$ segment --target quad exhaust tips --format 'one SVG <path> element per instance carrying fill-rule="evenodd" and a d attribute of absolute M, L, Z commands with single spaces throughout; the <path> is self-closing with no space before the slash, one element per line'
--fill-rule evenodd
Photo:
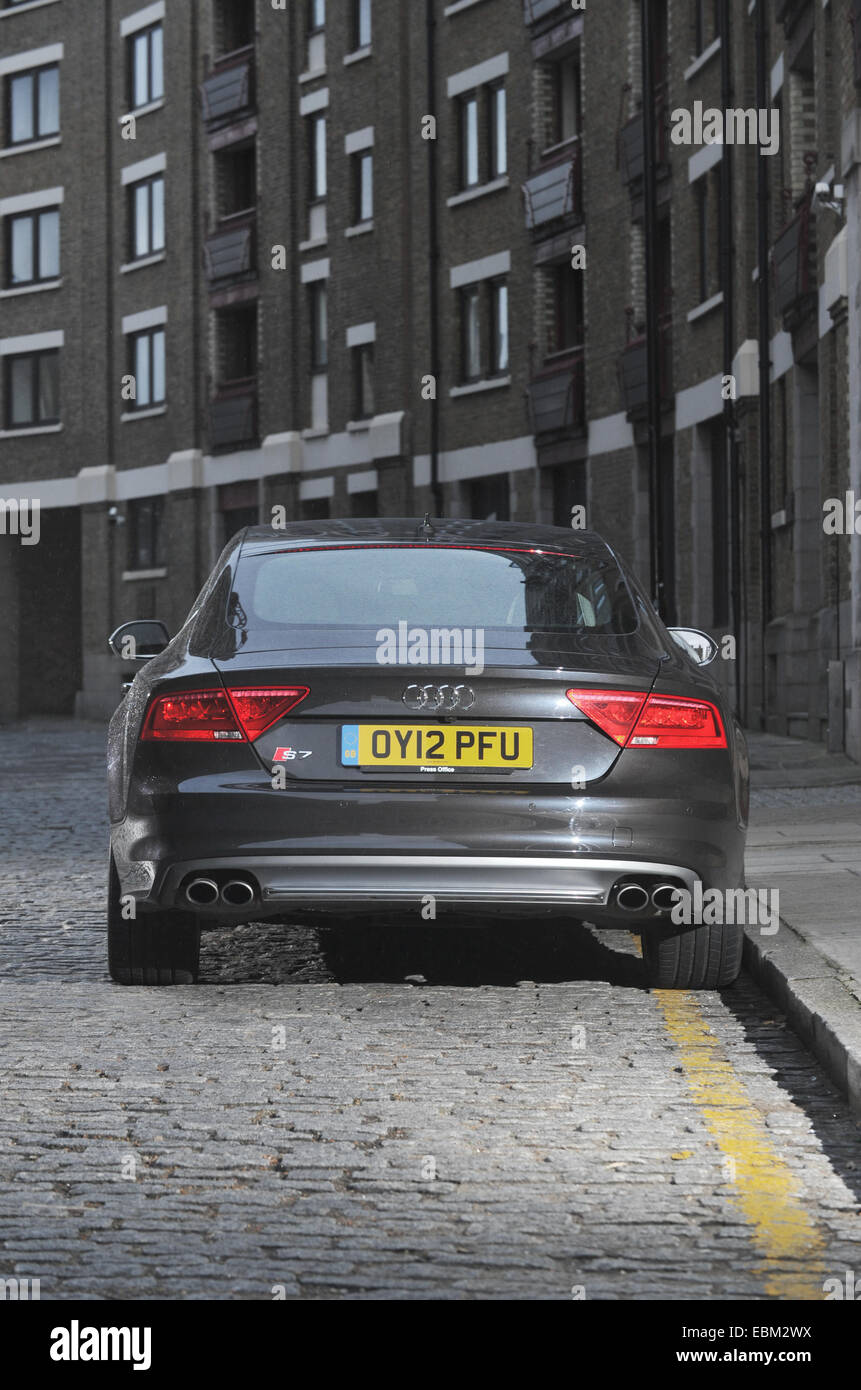
<path fill-rule="evenodd" d="M 243 907 L 253 902 L 256 893 L 249 881 L 242 879 L 234 879 L 227 882 L 221 890 L 221 900 L 230 907 Z"/>
<path fill-rule="evenodd" d="M 241 908 L 249 905 L 255 900 L 256 892 L 250 880 L 236 878 L 226 881 L 221 888 L 215 880 L 205 877 L 194 877 L 185 888 L 185 898 L 192 905 L 199 908 L 213 906 L 219 902 L 232 909 Z"/>
<path fill-rule="evenodd" d="M 676 896 L 679 891 L 679 886 L 671 883 L 663 883 L 653 889 L 651 895 L 652 906 L 657 910 L 663 912 L 669 911 L 675 906 Z"/>
<path fill-rule="evenodd" d="M 210 906 L 218 900 L 219 894 L 218 886 L 214 880 L 202 877 L 197 877 L 188 884 L 185 893 L 187 900 L 196 906 Z"/>
<path fill-rule="evenodd" d="M 626 912 L 639 913 L 651 907 L 655 912 L 668 913 L 674 906 L 680 885 L 670 882 L 659 883 L 652 887 L 633 882 L 625 882 L 617 888 L 615 894 L 615 905 Z"/>
<path fill-rule="evenodd" d="M 616 893 L 616 903 L 623 911 L 634 912 L 642 911 L 649 903 L 649 894 L 643 886 L 633 883 L 628 883 L 621 886 Z"/>

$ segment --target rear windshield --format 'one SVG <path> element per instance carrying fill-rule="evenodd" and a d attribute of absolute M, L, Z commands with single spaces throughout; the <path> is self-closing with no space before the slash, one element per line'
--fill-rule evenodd
<path fill-rule="evenodd" d="M 352 630 L 395 628 L 403 621 L 413 626 L 595 635 L 633 634 L 638 625 L 634 602 L 622 573 L 609 551 L 567 555 L 530 550 L 394 545 L 311 549 L 264 553 L 240 558 L 226 617 L 230 628 L 244 628 L 251 637 L 297 628 Z"/>

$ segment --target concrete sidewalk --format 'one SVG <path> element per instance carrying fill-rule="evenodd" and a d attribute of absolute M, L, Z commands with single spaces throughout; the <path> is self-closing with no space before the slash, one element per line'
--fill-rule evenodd
<path fill-rule="evenodd" d="M 749 927 L 745 958 L 749 970 L 775 997 L 795 1027 L 827 1067 L 834 1081 L 846 1092 L 853 1108 L 861 1112 L 861 766 L 841 755 L 829 755 L 822 747 L 800 740 L 748 732 L 751 761 L 751 815 L 746 862 L 748 886 L 779 890 L 781 926 L 775 935 L 762 934 L 757 926 Z"/>

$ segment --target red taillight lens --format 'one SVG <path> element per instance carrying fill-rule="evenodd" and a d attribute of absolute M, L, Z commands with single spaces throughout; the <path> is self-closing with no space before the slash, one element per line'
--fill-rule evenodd
<path fill-rule="evenodd" d="M 633 729 L 646 698 L 644 692 L 633 692 L 580 689 L 569 689 L 566 693 L 568 699 L 602 730 L 623 747 Z"/>
<path fill-rule="evenodd" d="M 623 747 L 708 748 L 727 748 L 725 731 L 717 708 L 710 702 L 671 696 L 651 695 L 645 698 L 642 693 L 570 689 L 566 693 L 568 698 L 605 732 Z"/>
<path fill-rule="evenodd" d="M 210 741 L 252 741 L 297 705 L 310 692 L 308 687 L 281 687 L 277 688 L 185 691 L 155 698 L 149 708 L 141 735 L 144 740 Z"/>

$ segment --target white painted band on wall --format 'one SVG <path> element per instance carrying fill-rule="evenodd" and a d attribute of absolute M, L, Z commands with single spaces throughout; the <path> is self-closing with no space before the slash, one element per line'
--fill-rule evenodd
<path fill-rule="evenodd" d="M 351 348 L 375 342 L 375 322 L 371 322 L 348 327 L 346 331 L 346 347 Z"/>
<path fill-rule="evenodd" d="M 64 47 L 63 43 L 58 43 L 0 58 L 0 76 L 20 71 L 25 71 L 58 62 L 63 58 Z"/>
<path fill-rule="evenodd" d="M 166 153 L 163 152 L 125 167 L 121 172 L 121 184 L 124 186 L 165 171 L 166 167 Z"/>
<path fill-rule="evenodd" d="M 372 492 L 378 490 L 378 471 L 374 469 L 347 475 L 347 491 L 350 495 L 367 492 Z"/>
<path fill-rule="evenodd" d="M 509 70 L 509 53 L 505 52 L 467 69 L 447 77 L 447 94 L 449 98 L 454 97 L 505 76 Z"/>
<path fill-rule="evenodd" d="M 32 334 L 0 339 L 0 356 L 47 350 L 64 347 L 64 330 L 55 330 Z"/>
<path fill-rule="evenodd" d="M 161 306 L 122 317 L 122 334 L 129 334 L 143 331 L 166 324 L 168 315 L 166 306 Z"/>
<path fill-rule="evenodd" d="M 345 153 L 349 155 L 374 146 L 374 126 L 368 126 L 359 130 L 346 134 L 344 143 L 345 147 Z"/>
<path fill-rule="evenodd" d="M 315 500 L 323 498 L 330 498 L 334 496 L 334 481 L 331 477 L 304 480 L 299 484 L 299 500 Z"/>
<path fill-rule="evenodd" d="M 4 216 L 45 207 L 55 207 L 63 202 L 64 190 L 61 186 L 12 196 L 0 200 L 0 216 Z"/>
<path fill-rule="evenodd" d="M 301 282 L 305 284 L 329 278 L 330 269 L 330 262 L 329 257 L 301 265 Z"/>
<path fill-rule="evenodd" d="M 156 0 L 156 2 L 120 20 L 120 37 L 126 37 L 165 18 L 165 5 L 164 0 Z"/>
<path fill-rule="evenodd" d="M 329 88 L 323 88 L 307 94 L 300 99 L 299 108 L 300 116 L 306 116 L 328 107 L 329 103 Z"/>
<path fill-rule="evenodd" d="M 450 268 L 450 282 L 451 288 L 457 288 L 487 278 L 492 278 L 507 273 L 510 269 L 511 256 L 509 250 Z"/>

